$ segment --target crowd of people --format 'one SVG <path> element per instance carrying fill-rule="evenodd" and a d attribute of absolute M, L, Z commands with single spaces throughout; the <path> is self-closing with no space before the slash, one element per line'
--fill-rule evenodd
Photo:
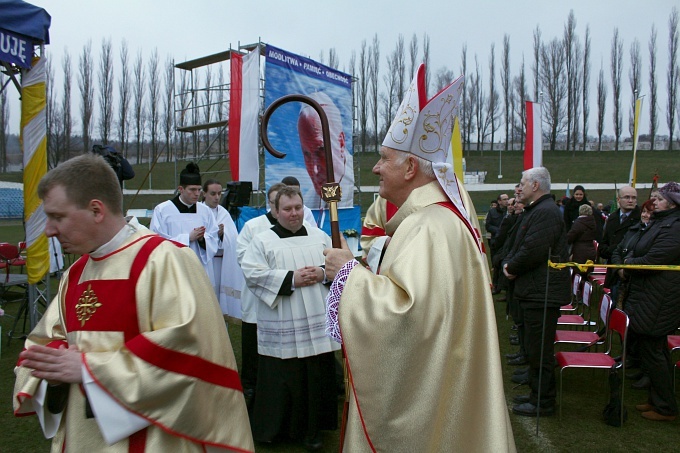
<path fill-rule="evenodd" d="M 47 218 L 46 235 L 58 238 L 66 252 L 82 255 L 65 273 L 56 298 L 26 342 L 16 370 L 14 409 L 16 415 L 36 413 L 46 436 L 53 439 L 53 451 L 253 451 L 256 443 L 298 442 L 311 451 L 323 449 L 322 431 L 339 428 L 336 352 L 343 346 L 348 371 L 346 416 L 341 443 L 344 451 L 516 451 L 505 399 L 489 270 L 475 210 L 467 192 L 459 185 L 446 156 L 462 80 L 457 80 L 428 101 L 424 90 L 425 70 L 421 65 L 383 142 L 374 173 L 380 177 L 380 200 L 365 228 L 374 236 L 371 270 L 358 262 L 348 248 L 332 249 L 330 237 L 305 218 L 304 199 L 294 181 L 271 185 L 267 192 L 270 211 L 247 222 L 239 233 L 218 203 L 222 186 L 216 179 L 203 182 L 198 167 L 192 163 L 182 170 L 176 196 L 155 207 L 149 228 L 123 215 L 119 179 L 101 156 L 79 156 L 59 165 L 44 177 L 39 190 Z M 243 363 L 238 373 L 224 317 L 241 318 Z"/>
<path fill-rule="evenodd" d="M 627 344 L 627 377 L 634 380 L 632 388 L 648 390 L 648 400 L 636 406 L 644 418 L 656 421 L 672 421 L 679 413 L 673 389 L 673 368 L 667 336 L 678 333 L 680 326 L 680 302 L 672 286 L 680 281 L 680 274 L 666 269 L 646 270 L 644 265 L 673 266 L 680 264 L 680 185 L 672 181 L 651 191 L 648 199 L 640 200 L 634 187 L 626 186 L 618 189 L 616 205 L 612 210 L 589 201 L 583 186 L 576 186 L 572 198 L 555 199 L 550 193 L 550 176 L 544 168 L 524 171 L 522 180 L 505 207 L 501 201 L 508 195 L 500 194 L 486 217 L 494 274 L 501 269 L 503 274 L 494 285 L 494 293 L 505 291 L 504 298 L 516 334 L 511 335 L 510 342 L 519 346 L 518 351 L 506 355 L 508 365 L 518 367 L 511 379 L 513 383 L 530 386 L 530 394 L 514 396 L 513 412 L 519 415 L 552 415 L 555 406 L 554 361 L 554 337 L 561 306 L 569 302 L 570 283 L 565 272 L 552 271 L 546 284 L 546 260 L 609 264 L 603 286 L 610 294 L 615 305 L 629 315 L 630 323 Z M 538 367 L 542 368 L 542 385 L 538 386 Z M 585 278 L 592 269 L 585 271 L 573 268 Z M 542 345 L 536 335 L 544 335 Z"/>
<path fill-rule="evenodd" d="M 47 173 L 38 188 L 47 220 L 45 235 L 57 238 L 66 252 L 82 255 L 63 276 L 56 298 L 27 340 L 16 370 L 14 413 L 20 415 L 37 414 L 45 435 L 53 439 L 53 450 L 120 451 L 254 451 L 256 443 L 298 442 L 311 452 L 324 448 L 322 431 L 338 429 L 338 394 L 348 392 L 341 442 L 343 451 L 516 451 L 506 402 L 493 296 L 504 290 L 519 350 L 508 357 L 508 365 L 521 366 L 511 380 L 530 386 L 527 393 L 513 396 L 512 413 L 530 417 L 554 414 L 556 401 L 554 339 L 561 307 L 571 301 L 570 271 L 547 268 L 546 262 L 598 260 L 634 266 L 610 271 L 607 283 L 630 319 L 630 357 L 639 363 L 650 390 L 647 401 L 636 406 L 645 419 L 665 421 L 678 416 L 666 337 L 680 327 L 680 305 L 675 294 L 680 274 L 667 270 L 646 270 L 645 265 L 680 265 L 680 185 L 670 181 L 638 208 L 637 190 L 629 186 L 618 190 L 618 208 L 606 216 L 588 201 L 584 187 L 576 186 L 573 197 L 558 204 L 551 192 L 551 174 L 542 166 L 524 171 L 513 195 L 499 194 L 486 220 L 493 274 L 492 278 L 473 202 L 446 160 L 460 82 L 454 82 L 429 100 L 425 95 L 421 65 L 388 131 L 373 171 L 379 178 L 379 196 L 369 209 L 363 227 L 364 262 L 358 261 L 347 247 L 331 249 L 331 238 L 306 217 L 304 200 L 295 177 L 270 186 L 267 191 L 268 212 L 245 223 L 240 232 L 220 203 L 223 185 L 215 179 L 204 180 L 196 163 L 181 170 L 176 196 L 156 206 L 148 230 L 135 219 L 123 216 L 119 178 L 104 158 L 91 154 L 73 158 Z M 237 318 L 241 326 L 242 365 L 239 373 L 224 319 Z M 349 377 L 344 390 L 338 380 L 336 352 L 342 348 Z"/>

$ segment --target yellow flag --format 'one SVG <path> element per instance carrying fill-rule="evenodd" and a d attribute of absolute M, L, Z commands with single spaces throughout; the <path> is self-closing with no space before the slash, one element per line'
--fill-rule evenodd
<path fill-rule="evenodd" d="M 460 128 L 459 119 L 456 115 L 454 123 L 454 127 L 453 132 L 451 138 L 451 142 L 452 156 L 454 172 L 461 184 L 464 183 L 463 158 L 462 144 Z"/>
<path fill-rule="evenodd" d="M 629 185 L 634 188 L 636 184 L 636 156 L 638 140 L 638 129 L 639 117 L 642 106 L 642 98 L 638 98 L 635 103 L 634 123 L 633 140 L 633 158 L 630 171 L 629 178 Z"/>
<path fill-rule="evenodd" d="M 46 87 L 45 58 L 34 58 L 32 69 L 23 73 L 22 79 L 21 141 L 23 153 L 24 169 L 23 181 L 24 185 L 24 216 L 26 228 L 27 256 L 27 272 L 29 284 L 37 284 L 49 270 L 50 262 L 47 238 L 44 233 L 45 222 L 46 218 L 42 208 L 42 203 L 37 194 L 37 185 L 47 170 L 46 135 L 45 109 L 46 105 Z"/>

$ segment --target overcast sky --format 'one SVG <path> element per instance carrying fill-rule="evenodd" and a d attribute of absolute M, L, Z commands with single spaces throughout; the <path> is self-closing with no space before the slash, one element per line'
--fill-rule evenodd
<path fill-rule="evenodd" d="M 660 108 L 659 134 L 668 134 L 665 122 L 668 19 L 676 0 L 576 0 L 566 1 L 492 0 L 472 2 L 441 0 L 414 2 L 371 0 L 320 1 L 316 0 L 256 0 L 251 2 L 226 0 L 107 0 L 36 0 L 29 2 L 46 9 L 52 17 L 48 55 L 53 58 L 57 81 L 64 48 L 71 53 L 75 74 L 77 70 L 77 58 L 85 43 L 91 38 L 96 62 L 103 38 L 111 38 L 116 58 L 113 66 L 118 64 L 117 53 L 122 39 L 126 39 L 132 56 L 140 49 L 146 57 L 157 47 L 162 63 L 168 55 L 178 63 L 261 40 L 286 50 L 319 60 L 321 52 L 327 57 L 329 48 L 336 48 L 341 68 L 347 70 L 351 53 L 360 49 L 363 39 L 370 43 L 374 34 L 379 36 L 382 62 L 393 51 L 398 35 L 403 34 L 407 44 L 414 33 L 418 36 L 422 53 L 422 37 L 425 32 L 430 38 L 432 76 L 443 65 L 459 74 L 462 45 L 467 42 L 469 68 L 476 54 L 487 75 L 490 44 L 495 43 L 498 69 L 504 33 L 510 35 L 511 65 L 514 77 L 524 54 L 528 76 L 531 63 L 533 30 L 539 25 L 544 42 L 561 35 L 570 10 L 574 11 L 577 22 L 577 33 L 582 41 L 586 26 L 590 25 L 592 47 L 591 80 L 591 99 L 595 99 L 597 75 L 602 61 L 610 84 L 609 70 L 611 42 L 614 28 L 618 27 L 624 46 L 623 105 L 627 106 L 631 98 L 628 78 L 630 43 L 637 38 L 641 44 L 643 67 L 643 95 L 648 89 L 648 44 L 652 23 L 657 27 L 657 74 Z M 611 87 L 607 115 L 607 130 L 611 130 Z M 74 119 L 78 113 L 77 86 L 74 80 Z M 19 125 L 18 107 L 12 106 L 11 121 Z M 594 122 L 597 110 L 592 107 L 590 135 L 595 135 Z M 647 129 L 648 114 L 645 108 L 642 130 Z M 627 108 L 624 115 L 624 126 L 627 122 Z"/>

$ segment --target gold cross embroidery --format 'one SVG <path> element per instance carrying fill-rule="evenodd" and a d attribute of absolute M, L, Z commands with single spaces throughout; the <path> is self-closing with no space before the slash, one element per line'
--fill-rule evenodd
<path fill-rule="evenodd" d="M 81 323 L 82 328 L 87 320 L 88 321 L 98 308 L 102 305 L 98 300 L 97 296 L 91 288 L 91 284 L 88 284 L 88 288 L 84 291 L 75 307 L 76 307 L 76 312 L 77 318 Z"/>

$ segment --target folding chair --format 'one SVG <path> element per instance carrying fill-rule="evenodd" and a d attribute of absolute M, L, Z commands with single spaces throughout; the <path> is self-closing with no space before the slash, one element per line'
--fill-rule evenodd
<path fill-rule="evenodd" d="M 10 278 L 10 267 L 16 264 L 21 257 L 19 248 L 15 245 L 8 243 L 4 242 L 0 244 L 0 263 L 4 263 L 5 273 L 5 282 L 9 282 Z"/>
<path fill-rule="evenodd" d="M 623 425 L 623 394 L 625 387 L 625 369 L 627 333 L 629 322 L 628 316 L 622 311 L 618 309 L 612 309 L 609 317 L 608 326 L 608 347 L 607 351 L 603 353 L 595 352 L 557 352 L 555 356 L 557 364 L 560 370 L 559 400 L 559 415 L 561 419 L 562 410 L 563 373 L 566 368 L 584 368 L 609 370 L 614 366 L 622 368 L 621 395 L 621 425 Z M 612 355 L 613 332 L 618 334 L 621 340 L 622 349 L 620 362 L 617 362 Z"/>
<path fill-rule="evenodd" d="M 582 295 L 582 299 L 581 299 L 583 310 L 581 314 L 567 314 L 559 316 L 557 323 L 558 326 L 562 326 L 581 327 L 590 325 L 589 320 L 585 319 L 590 317 L 590 298 L 592 294 L 592 284 L 586 280 L 583 284 Z M 578 275 L 580 281 L 580 274 L 579 276 Z M 576 282 L 576 277 L 574 281 Z"/>
<path fill-rule="evenodd" d="M 582 279 L 580 274 L 574 272 L 572 267 L 570 271 L 572 274 L 572 283 L 571 302 L 568 304 L 561 307 L 560 308 L 561 311 L 567 311 L 574 312 L 577 308 L 578 302 L 581 298 L 581 287 Z"/>
<path fill-rule="evenodd" d="M 601 298 L 599 309 L 599 318 L 601 325 L 606 329 L 602 335 L 598 334 L 598 323 L 595 331 L 556 330 L 554 344 L 570 344 L 593 345 L 603 344 L 607 336 L 607 330 L 606 330 L 608 318 L 612 307 L 612 302 L 611 298 L 608 294 L 604 294 Z"/>

